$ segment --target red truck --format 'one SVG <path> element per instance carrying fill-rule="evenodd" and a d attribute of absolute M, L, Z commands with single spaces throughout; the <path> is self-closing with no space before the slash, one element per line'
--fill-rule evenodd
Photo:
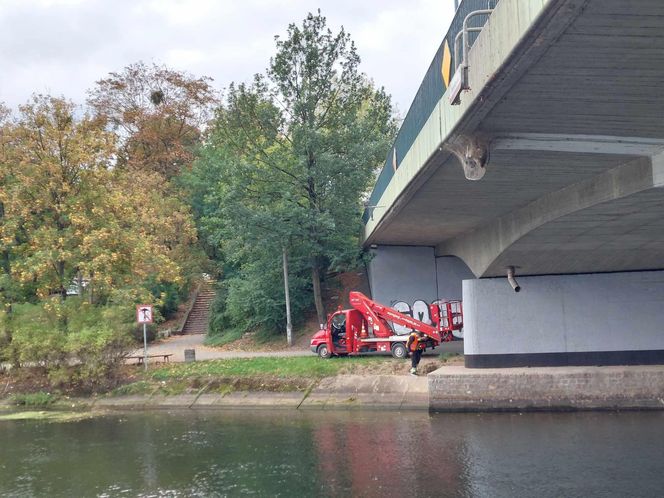
<path fill-rule="evenodd" d="M 415 319 L 396 310 L 373 301 L 361 293 L 352 291 L 349 296 L 352 309 L 338 310 L 328 316 L 326 327 L 318 331 L 312 338 L 310 347 L 312 351 L 322 358 L 329 358 L 334 355 L 350 355 L 371 352 L 390 352 L 396 358 L 405 358 L 407 354 L 406 343 L 408 336 L 396 334 L 391 323 L 403 326 L 409 329 L 423 332 L 427 335 L 426 348 L 433 348 L 442 342 L 454 341 L 453 331 L 463 329 L 463 314 L 461 301 L 437 301 L 429 306 L 432 324 L 428 324 Z"/>

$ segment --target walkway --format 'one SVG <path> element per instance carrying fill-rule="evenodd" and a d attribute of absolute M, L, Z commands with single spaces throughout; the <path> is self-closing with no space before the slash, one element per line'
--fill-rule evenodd
<path fill-rule="evenodd" d="M 313 354 L 308 348 L 302 348 L 278 351 L 223 351 L 203 345 L 205 334 L 192 334 L 180 336 L 174 336 L 154 344 L 148 346 L 148 354 L 173 354 L 170 361 L 179 362 L 184 362 L 184 349 L 194 349 L 196 360 L 266 357 L 286 357 L 309 356 Z M 432 351 L 428 351 L 424 354 L 433 356 L 448 352 L 458 354 L 463 354 L 463 341 L 456 341 L 449 343 L 445 343 Z M 132 355 L 143 355 L 143 348 L 133 351 Z"/>
<path fill-rule="evenodd" d="M 184 349 L 194 349 L 196 360 L 228 359 L 233 358 L 275 357 L 307 356 L 313 354 L 308 350 L 299 349 L 295 350 L 268 352 L 262 352 L 222 351 L 204 345 L 205 334 L 190 334 L 179 336 L 173 336 L 157 343 L 148 346 L 148 354 L 173 354 L 170 361 L 179 362 L 184 362 Z M 132 355 L 140 355 L 144 352 L 141 348 L 133 352 Z"/>

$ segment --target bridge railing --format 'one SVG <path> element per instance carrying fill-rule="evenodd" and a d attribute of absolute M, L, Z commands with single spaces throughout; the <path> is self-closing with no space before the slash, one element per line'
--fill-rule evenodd
<path fill-rule="evenodd" d="M 454 47 L 455 36 L 462 30 L 464 18 L 471 12 L 489 8 L 494 8 L 499 0 L 462 0 L 457 10 L 446 34 L 434 56 L 415 97 L 403 121 L 394 143 L 388 154 L 384 165 L 377 179 L 363 215 L 364 224 L 370 219 L 375 208 L 401 162 L 410 149 L 421 130 L 445 92 L 446 86 L 443 77 L 443 59 L 446 43 L 450 54 L 449 82 L 459 61 L 455 60 Z M 479 16 L 470 20 L 469 27 L 481 27 L 486 21 L 486 16 Z M 479 34 L 478 32 L 469 32 L 469 44 L 472 45 Z M 457 55 L 461 58 L 461 49 Z"/>

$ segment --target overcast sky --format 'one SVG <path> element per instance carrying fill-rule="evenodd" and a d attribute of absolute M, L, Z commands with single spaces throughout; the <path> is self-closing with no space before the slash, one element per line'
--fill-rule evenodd
<path fill-rule="evenodd" d="M 300 23 L 307 13 L 320 8 L 335 33 L 342 24 L 355 42 L 362 61 L 361 69 L 390 93 L 402 116 L 406 113 L 424 75 L 450 23 L 454 7 L 454 0 L 81 0 L 0 0 L 0 100 L 14 108 L 25 101 L 35 92 L 66 96 L 78 103 L 84 103 L 86 90 L 92 87 L 95 81 L 136 61 L 155 62 L 199 76 L 205 75 L 213 78 L 215 87 L 221 90 L 231 82 L 249 81 L 255 73 L 264 71 L 275 51 L 274 36 L 284 34 L 289 23 Z"/>

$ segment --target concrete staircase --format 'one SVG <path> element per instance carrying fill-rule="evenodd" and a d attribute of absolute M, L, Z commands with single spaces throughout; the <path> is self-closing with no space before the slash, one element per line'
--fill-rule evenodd
<path fill-rule="evenodd" d="M 215 292 L 212 286 L 213 281 L 205 281 L 200 288 L 182 329 L 182 334 L 203 334 L 207 333 L 210 303 L 215 299 Z"/>

